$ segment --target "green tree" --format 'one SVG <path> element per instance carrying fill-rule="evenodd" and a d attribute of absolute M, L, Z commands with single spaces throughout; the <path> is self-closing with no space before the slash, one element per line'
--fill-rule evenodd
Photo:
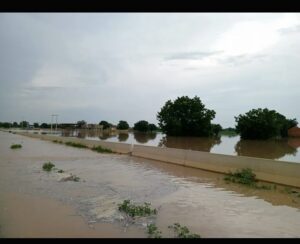
<path fill-rule="evenodd" d="M 156 131 L 157 130 L 157 126 L 154 124 L 149 124 L 148 126 L 148 130 L 152 132 L 152 131 Z"/>
<path fill-rule="evenodd" d="M 13 122 L 13 125 L 11 125 L 15 128 L 19 127 L 18 123 L 17 122 Z"/>
<path fill-rule="evenodd" d="M 147 132 L 149 129 L 149 124 L 148 122 L 144 120 L 141 120 L 139 121 L 134 124 L 134 128 L 133 129 L 137 131 L 143 132 Z"/>
<path fill-rule="evenodd" d="M 39 123 L 35 122 L 34 124 L 34 128 L 39 128 Z"/>
<path fill-rule="evenodd" d="M 103 129 L 106 129 L 111 127 L 111 124 L 106 121 L 102 121 L 98 124 L 101 125 L 103 125 Z"/>
<path fill-rule="evenodd" d="M 173 102 L 170 100 L 168 100 L 158 113 L 157 118 L 159 122 L 159 125 L 163 132 L 171 136 L 208 136 L 212 135 L 211 120 L 215 119 L 215 111 L 213 110 L 206 109 L 204 104 L 201 101 L 199 97 L 190 98 L 187 96 L 183 96 L 178 98 Z"/>
<path fill-rule="evenodd" d="M 77 127 L 80 128 L 84 128 L 86 125 L 87 124 L 85 120 L 82 120 L 77 122 Z"/>
<path fill-rule="evenodd" d="M 4 128 L 8 128 L 12 127 L 12 124 L 9 122 L 2 122 L 1 124 L 0 122 L 0 127 Z"/>
<path fill-rule="evenodd" d="M 25 121 L 21 121 L 20 123 L 20 127 L 23 128 L 27 128 L 29 126 L 29 122 Z"/>
<path fill-rule="evenodd" d="M 40 127 L 45 129 L 46 128 L 51 128 L 49 127 L 51 126 L 46 123 L 42 123 Z"/>
<path fill-rule="evenodd" d="M 212 134 L 216 136 L 218 136 L 218 135 L 222 129 L 222 126 L 219 124 L 212 124 L 211 126 Z"/>
<path fill-rule="evenodd" d="M 125 121 L 120 120 L 117 126 L 117 129 L 121 130 L 125 130 L 129 129 L 129 124 Z"/>
<path fill-rule="evenodd" d="M 279 113 L 274 110 L 268 110 L 267 108 L 263 109 L 259 108 L 257 109 L 253 109 L 249 111 L 245 114 L 241 114 L 234 119 L 237 121 L 236 130 L 240 134 L 242 139 L 268 139 L 274 137 L 286 137 L 288 129 L 298 124 L 297 123 L 296 119 L 286 119 L 286 117 Z"/>

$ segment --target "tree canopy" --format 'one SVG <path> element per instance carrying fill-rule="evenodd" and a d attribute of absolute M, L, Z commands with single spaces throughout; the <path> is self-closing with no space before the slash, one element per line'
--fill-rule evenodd
<path fill-rule="evenodd" d="M 120 130 L 125 130 L 129 129 L 129 123 L 128 125 L 127 121 L 120 120 L 117 126 L 117 129 Z"/>
<path fill-rule="evenodd" d="M 279 113 L 274 110 L 269 110 L 266 108 L 263 109 L 259 108 L 257 109 L 253 109 L 244 114 L 240 114 L 239 116 L 235 117 L 237 123 L 236 128 L 237 132 L 240 133 L 242 139 L 268 139 L 274 137 L 287 137 L 288 133 L 288 129 L 297 125 L 296 119 L 288 119 L 283 115 Z"/>
<path fill-rule="evenodd" d="M 144 120 L 141 120 L 139 121 L 134 124 L 134 128 L 133 129 L 137 131 L 143 132 L 147 132 L 149 129 L 149 124 L 148 122 Z"/>
<path fill-rule="evenodd" d="M 77 122 L 77 127 L 80 128 L 84 128 L 86 125 L 87 124 L 85 120 L 82 120 Z"/>
<path fill-rule="evenodd" d="M 98 124 L 103 126 L 103 129 L 106 129 L 111 127 L 111 124 L 106 121 L 102 121 Z"/>
<path fill-rule="evenodd" d="M 158 113 L 157 118 L 159 122 L 159 125 L 164 133 L 171 136 L 209 136 L 214 134 L 211 122 L 215 117 L 215 111 L 213 110 L 206 109 L 205 106 L 201 101 L 199 97 L 190 98 L 187 96 L 183 96 L 178 98 L 173 102 L 170 100 L 168 100 Z M 213 127 L 216 129 L 218 127 Z"/>

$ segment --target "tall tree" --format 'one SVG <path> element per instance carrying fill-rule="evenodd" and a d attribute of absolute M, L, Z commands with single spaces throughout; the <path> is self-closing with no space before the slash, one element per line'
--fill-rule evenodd
<path fill-rule="evenodd" d="M 206 109 L 204 104 L 201 101 L 199 97 L 190 98 L 187 96 L 183 96 L 178 98 L 173 102 L 170 100 L 168 100 L 158 113 L 157 118 L 159 122 L 159 125 L 164 133 L 171 136 L 209 136 L 213 134 L 211 120 L 215 119 L 215 111 L 213 110 Z"/>

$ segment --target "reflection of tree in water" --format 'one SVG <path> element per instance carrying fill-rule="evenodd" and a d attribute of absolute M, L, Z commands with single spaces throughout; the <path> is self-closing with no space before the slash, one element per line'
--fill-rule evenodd
<path fill-rule="evenodd" d="M 118 137 L 119 142 L 122 142 L 127 140 L 129 136 L 129 134 L 127 133 L 120 133 L 119 132 Z"/>
<path fill-rule="evenodd" d="M 219 137 L 176 137 L 166 136 L 161 139 L 161 140 L 158 146 L 161 147 L 175 148 L 184 149 L 188 149 L 198 151 L 203 151 L 210 152 L 210 151 L 212 147 L 221 143 L 221 138 Z"/>
<path fill-rule="evenodd" d="M 134 134 L 134 138 L 137 142 L 142 143 L 146 143 L 150 140 L 154 140 L 155 139 L 157 134 L 155 133 L 147 133 L 137 132 L 132 133 Z"/>
<path fill-rule="evenodd" d="M 258 140 L 240 140 L 235 146 L 235 150 L 238 156 L 244 156 L 257 157 L 262 158 L 277 159 L 281 158 L 286 155 L 295 155 L 297 151 L 297 150 L 289 145 L 287 140 L 283 139 L 279 140 L 262 140 L 264 141 Z"/>
<path fill-rule="evenodd" d="M 109 138 L 110 137 L 112 137 L 109 132 L 104 132 L 99 134 L 99 138 L 102 140 L 105 140 Z"/>

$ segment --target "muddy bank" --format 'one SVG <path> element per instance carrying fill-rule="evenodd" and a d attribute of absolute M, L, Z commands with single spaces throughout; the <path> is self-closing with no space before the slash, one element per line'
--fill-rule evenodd
<path fill-rule="evenodd" d="M 2 236 L 12 237 L 49 236 L 98 236 L 102 237 L 109 236 L 120 237 L 133 236 L 137 237 L 145 236 L 145 223 L 155 223 L 162 230 L 164 236 L 171 236 L 167 226 L 176 222 L 187 226 L 193 233 L 197 233 L 204 237 L 300 237 L 299 225 L 300 221 L 300 198 L 284 192 L 284 187 L 269 191 L 263 190 L 251 189 L 233 184 L 226 184 L 223 180 L 223 175 L 144 159 L 140 159 L 124 155 L 114 155 L 100 154 L 84 149 L 79 149 L 49 142 L 7 133 L 0 132 L 0 219 Z M 130 199 L 136 203 L 150 202 L 158 211 L 157 216 L 145 219 L 126 229 L 116 205 L 125 199 Z M 47 173 L 42 170 L 43 162 L 52 161 L 57 168 L 80 177 L 80 182 L 69 181 L 65 182 L 60 182 L 57 173 Z M 12 150 L 8 147 L 14 143 L 22 144 L 22 149 Z M 64 225 L 56 224 L 55 219 Z M 93 225 L 95 229 L 90 228 L 89 224 Z M 21 225 L 26 222 L 26 228 Z"/>

